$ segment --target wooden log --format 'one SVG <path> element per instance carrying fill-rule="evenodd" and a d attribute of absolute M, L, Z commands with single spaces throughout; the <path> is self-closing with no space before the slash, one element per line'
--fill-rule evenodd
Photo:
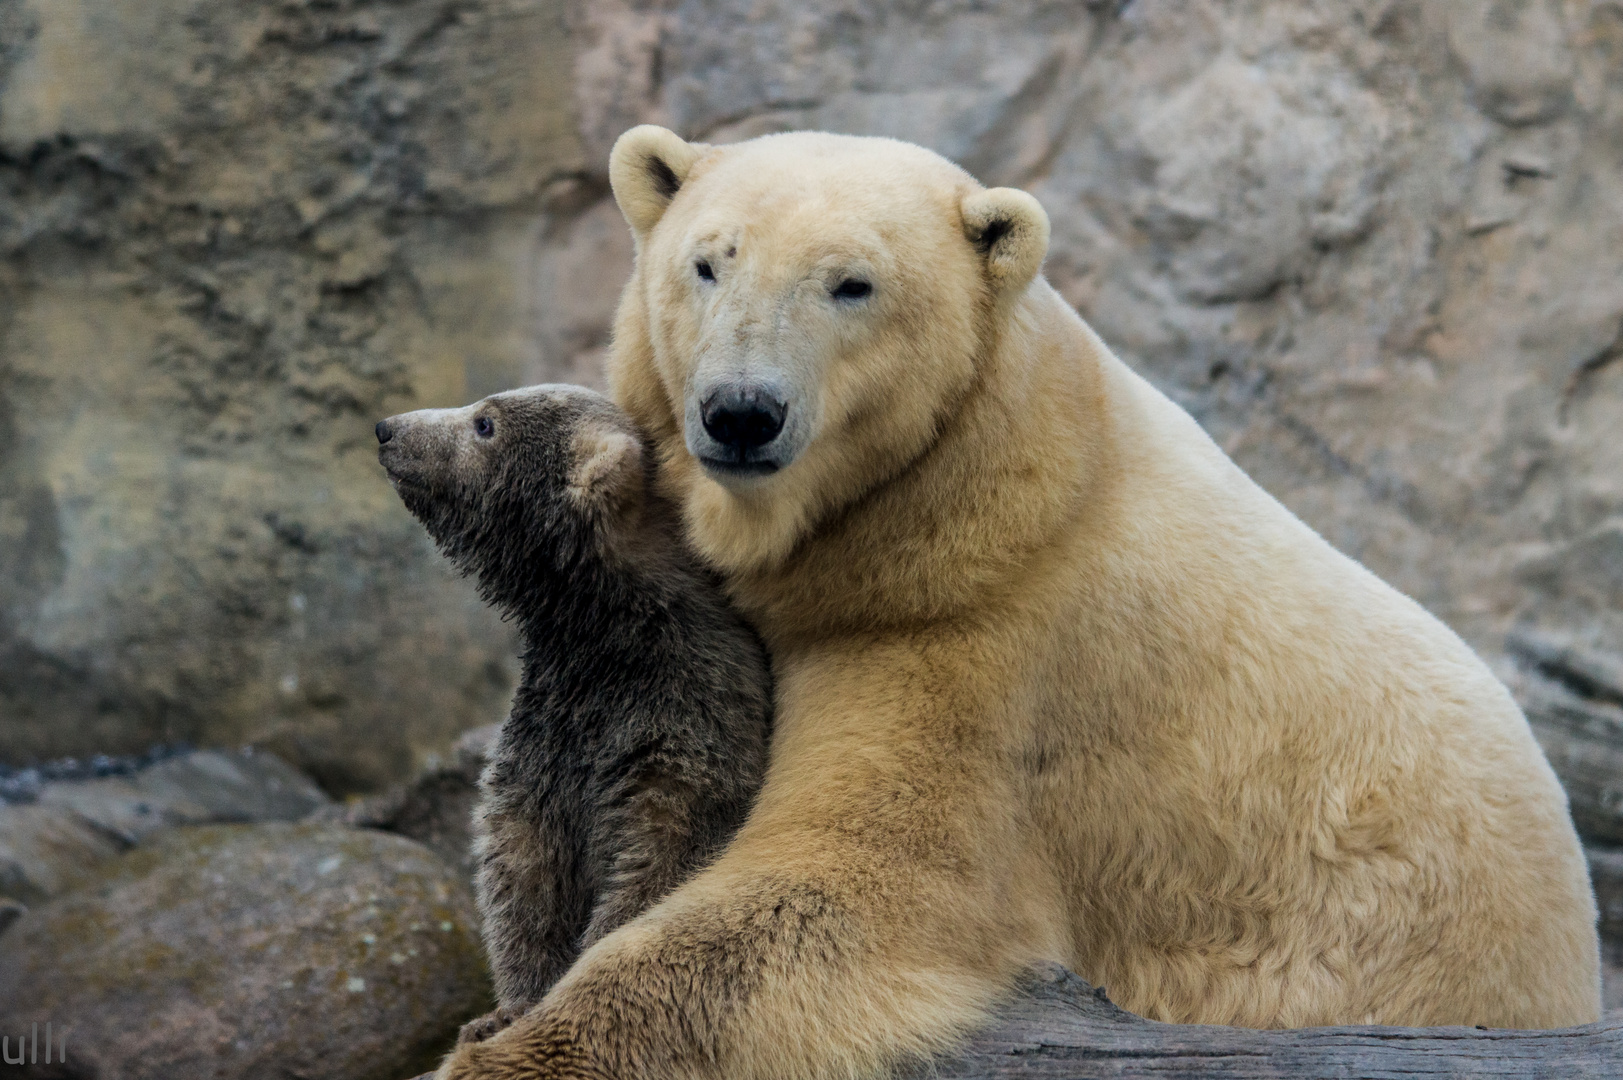
<path fill-rule="evenodd" d="M 1591 1025 L 1550 1031 L 1362 1026 L 1277 1030 L 1155 1023 L 1123 1011 L 1075 974 L 1056 965 L 1032 971 L 993 1025 L 969 1041 L 961 1054 L 915 1071 L 915 1076 L 963 1080 L 1098 1080 L 1133 1077 L 1160 1080 L 1257 1080 L 1277 1078 L 1296 1080 L 1414 1080 L 1431 1077 L 1559 1078 L 1563 1080 L 1618 1080 L 1623 1077 L 1623 1017 L 1616 1016 Z"/>
<path fill-rule="evenodd" d="M 1358 1026 L 1276 1030 L 1156 1023 L 1119 1009 L 1100 991 L 1058 964 L 1032 969 L 990 1026 L 969 1040 L 960 1053 L 903 1070 L 905 1080 L 1112 1080 L 1119 1077 L 1176 1080 L 1421 1080 L 1428 1078 L 1502 1078 L 1518 1080 L 1618 1080 L 1623 1077 L 1623 1015 L 1581 1027 L 1532 1031 L 1452 1027 L 1422 1028 Z"/>

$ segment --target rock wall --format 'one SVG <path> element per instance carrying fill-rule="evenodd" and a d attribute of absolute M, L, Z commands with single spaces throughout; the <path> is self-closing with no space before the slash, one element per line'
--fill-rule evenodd
<path fill-rule="evenodd" d="M 1552 679 L 1583 708 L 1614 709 L 1623 689 L 1516 663 L 1506 635 L 1522 634 L 1597 671 L 1623 668 L 1623 4 L 1613 0 L 1330 0 L 854 3 L 849 0 L 283 0 L 0 0 L 0 761 L 171 738 L 266 742 L 339 790 L 376 787 L 468 726 L 499 716 L 512 672 L 510 638 L 440 563 L 377 475 L 368 430 L 378 415 L 546 378 L 593 381 L 631 249 L 605 188 L 607 152 L 619 130 L 647 119 L 714 142 L 804 126 L 895 136 L 933 146 L 991 183 L 1028 187 L 1055 223 L 1048 276 L 1124 357 L 1186 405 L 1255 478 L 1334 542 L 1434 610 L 1515 679 Z"/>
<path fill-rule="evenodd" d="M 127 749 L 155 740 L 269 744 L 337 790 L 377 788 L 464 729 L 500 717 L 516 673 L 511 634 L 443 564 L 378 473 L 371 427 L 381 415 L 428 403 L 449 404 L 540 377 L 540 324 L 532 264 L 546 228 L 548 197 L 583 169 L 572 117 L 569 38 L 556 3 L 261 3 L 256 0 L 0 0 L 0 553 L 0 760 Z"/>

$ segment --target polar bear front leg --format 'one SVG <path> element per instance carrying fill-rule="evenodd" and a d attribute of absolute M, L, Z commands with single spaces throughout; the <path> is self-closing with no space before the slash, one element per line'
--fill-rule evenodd
<path fill-rule="evenodd" d="M 976 744 L 975 730 L 956 726 L 945 743 L 939 718 L 914 716 L 851 725 L 820 723 L 812 740 L 791 719 L 755 813 L 723 858 L 650 910 L 593 946 L 537 1008 L 487 1042 L 460 1046 L 439 1073 L 441 1080 L 659 1077 L 800 1078 L 874 1075 L 902 1059 L 937 1053 L 978 1023 L 1021 966 L 1037 958 L 1062 955 L 1052 932 L 1056 908 L 1008 777 L 996 771 L 1007 756 Z"/>
<path fill-rule="evenodd" d="M 928 964 L 894 955 L 875 916 L 809 882 L 763 880 L 745 884 L 726 898 L 690 895 L 604 939 L 538 1008 L 486 1043 L 461 1046 L 439 1075 L 443 1078 L 640 1077 L 830 1077 L 872 1074 L 899 1058 L 937 1051 L 978 1020 L 1001 984 L 995 974 L 952 962 Z M 965 933 L 962 927 L 937 926 L 943 940 Z M 930 908 L 930 898 L 919 897 L 919 908 Z"/>

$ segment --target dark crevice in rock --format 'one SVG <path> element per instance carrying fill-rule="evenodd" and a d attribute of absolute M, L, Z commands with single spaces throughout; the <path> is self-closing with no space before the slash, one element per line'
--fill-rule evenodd
<path fill-rule="evenodd" d="M 1620 320 L 1617 332 L 1611 341 L 1601 349 L 1578 364 L 1563 389 L 1558 410 L 1558 419 L 1563 425 L 1567 423 L 1571 407 L 1593 377 L 1623 356 L 1623 320 Z"/>
<path fill-rule="evenodd" d="M 1556 639 L 1529 631 L 1520 631 L 1508 636 L 1506 646 L 1511 655 L 1541 675 L 1559 684 L 1567 690 L 1584 699 L 1623 706 L 1623 660 L 1610 658 L 1566 644 Z"/>
<path fill-rule="evenodd" d="M 1418 526 L 1430 530 L 1438 529 L 1441 523 L 1425 496 L 1410 483 L 1390 473 L 1373 470 L 1337 452 L 1326 437 L 1306 421 L 1280 408 L 1273 408 L 1272 414 L 1281 427 L 1292 434 L 1326 466 L 1333 475 L 1349 477 L 1358 481 L 1372 500 L 1393 506 Z"/>

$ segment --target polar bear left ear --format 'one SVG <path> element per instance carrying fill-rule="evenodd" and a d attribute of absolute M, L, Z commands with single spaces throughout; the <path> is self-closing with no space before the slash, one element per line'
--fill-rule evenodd
<path fill-rule="evenodd" d="M 961 207 L 965 235 L 983 256 L 988 277 L 999 290 L 1018 290 L 1030 283 L 1040 269 L 1048 248 L 1050 229 L 1048 216 L 1038 201 L 1028 193 L 1014 188 L 995 188 L 972 192 L 964 198 Z"/>
<path fill-rule="evenodd" d="M 618 205 L 639 241 L 656 225 L 687 177 L 694 163 L 707 147 L 686 142 L 670 130 L 654 125 L 640 125 L 625 132 L 617 140 L 610 154 L 609 172 L 612 191 Z"/>
<path fill-rule="evenodd" d="M 620 504 L 640 488 L 642 473 L 642 448 L 638 439 L 628 433 L 608 427 L 589 424 L 576 434 L 574 462 L 569 474 L 568 493 L 579 506 L 596 511 L 608 510 Z"/>

